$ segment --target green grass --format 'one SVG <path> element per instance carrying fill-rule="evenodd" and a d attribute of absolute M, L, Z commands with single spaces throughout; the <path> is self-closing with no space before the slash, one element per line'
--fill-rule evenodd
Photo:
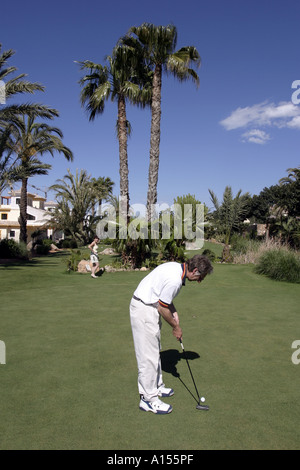
<path fill-rule="evenodd" d="M 0 403 L 0 449 L 100 449 L 133 450 L 262 449 L 299 449 L 300 436 L 299 365 L 293 365 L 291 344 L 300 334 L 299 285 L 274 281 L 254 273 L 253 267 L 245 265 L 215 265 L 214 273 L 201 284 L 189 283 L 182 290 L 175 303 L 180 315 L 184 344 L 197 386 L 211 408 L 209 412 L 196 411 L 196 403 L 175 372 L 194 395 L 193 385 L 178 342 L 172 336 L 170 327 L 164 322 L 162 332 L 162 351 L 165 384 L 175 389 L 175 395 L 167 401 L 173 405 L 173 412 L 166 416 L 158 416 L 138 410 L 137 371 L 129 319 L 129 302 L 134 289 L 145 273 L 135 272 L 105 274 L 95 281 L 85 274 L 65 274 L 61 254 L 37 259 L 30 263 L 0 266 L 1 303 L 0 310 L 0 339 L 6 344 L 6 365 L 0 365 L 1 396 Z"/>

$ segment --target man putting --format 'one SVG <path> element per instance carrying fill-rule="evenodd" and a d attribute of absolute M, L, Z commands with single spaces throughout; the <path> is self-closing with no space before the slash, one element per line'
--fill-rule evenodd
<path fill-rule="evenodd" d="M 182 330 L 179 324 L 179 318 L 173 300 L 179 293 L 186 280 L 200 282 L 214 270 L 210 261 L 204 255 L 196 255 L 184 263 L 170 262 L 159 265 L 142 280 L 135 291 L 130 303 L 130 316 L 134 345 L 138 368 L 138 388 L 140 396 L 139 408 L 144 411 L 150 411 L 157 414 L 169 414 L 172 410 L 172 406 L 161 401 L 159 397 L 170 397 L 175 393 L 171 388 L 167 388 L 163 382 L 160 355 L 160 342 L 161 316 L 172 328 L 173 334 L 178 341 L 182 338 Z"/>

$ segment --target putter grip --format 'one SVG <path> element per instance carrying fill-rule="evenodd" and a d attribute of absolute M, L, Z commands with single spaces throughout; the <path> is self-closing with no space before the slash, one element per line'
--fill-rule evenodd
<path fill-rule="evenodd" d="M 182 350 L 184 350 L 184 348 L 182 340 L 180 338 L 180 342 Z"/>

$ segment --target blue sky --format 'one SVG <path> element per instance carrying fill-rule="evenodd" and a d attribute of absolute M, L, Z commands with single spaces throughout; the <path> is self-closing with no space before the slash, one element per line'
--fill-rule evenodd
<path fill-rule="evenodd" d="M 264 187 L 276 184 L 281 177 L 286 176 L 286 168 L 300 166 L 299 144 L 300 140 L 300 104 L 292 103 L 292 83 L 300 78 L 300 4 L 298 0 L 162 0 L 134 0 L 107 2 L 92 0 L 88 2 L 63 0 L 49 2 L 17 0 L 12 4 L 2 2 L 0 38 L 3 50 L 13 48 L 16 52 L 9 64 L 17 67 L 20 73 L 27 73 L 29 80 L 42 83 L 47 90 L 25 100 L 46 104 L 59 110 L 61 116 L 54 122 L 64 133 L 64 143 L 74 152 L 74 162 L 70 163 L 58 154 L 54 159 L 46 157 L 44 161 L 53 165 L 49 175 L 32 178 L 29 184 L 45 189 L 67 173 L 68 167 L 74 173 L 83 168 L 94 177 L 110 177 L 115 183 L 114 194 L 119 194 L 119 177 L 118 144 L 115 132 L 118 105 L 107 101 L 105 112 L 91 124 L 79 101 L 80 88 L 78 82 L 81 76 L 79 68 L 74 62 L 89 59 L 103 64 L 105 55 L 110 54 L 117 41 L 131 26 L 149 22 L 158 25 L 175 24 L 178 33 L 177 48 L 187 45 L 194 45 L 201 55 L 202 63 L 199 70 L 200 84 L 198 90 L 192 82 L 179 83 L 172 77 L 163 76 L 160 162 L 158 192 L 158 202 L 171 205 L 177 196 L 190 193 L 212 208 L 208 190 L 212 189 L 221 200 L 225 186 L 230 185 L 235 193 L 240 189 L 257 195 Z M 128 143 L 130 203 L 135 204 L 146 204 L 150 134 L 150 111 L 136 109 L 128 105 L 127 112 L 133 131 Z M 48 193 L 48 199 L 54 196 Z"/>

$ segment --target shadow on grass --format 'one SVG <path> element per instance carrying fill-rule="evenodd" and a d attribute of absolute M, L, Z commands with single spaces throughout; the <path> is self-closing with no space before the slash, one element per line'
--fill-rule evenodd
<path fill-rule="evenodd" d="M 47 255 L 36 256 L 32 258 L 28 259 L 0 259 L 0 268 L 2 267 L 6 268 L 10 270 L 14 270 L 19 269 L 23 267 L 35 267 L 43 265 L 54 265 L 58 264 L 53 259 L 65 257 L 69 253 L 65 251 L 64 252 L 50 253 Z"/>
<path fill-rule="evenodd" d="M 161 359 L 161 365 L 163 371 L 171 374 L 175 377 L 179 379 L 182 384 L 198 404 L 198 399 L 194 395 L 181 378 L 177 370 L 176 366 L 181 359 L 185 361 L 185 357 L 183 353 L 181 353 L 177 350 L 169 350 L 163 351 L 160 353 Z M 188 361 L 200 358 L 199 354 L 194 352 L 189 351 L 185 351 L 185 354 Z"/>

